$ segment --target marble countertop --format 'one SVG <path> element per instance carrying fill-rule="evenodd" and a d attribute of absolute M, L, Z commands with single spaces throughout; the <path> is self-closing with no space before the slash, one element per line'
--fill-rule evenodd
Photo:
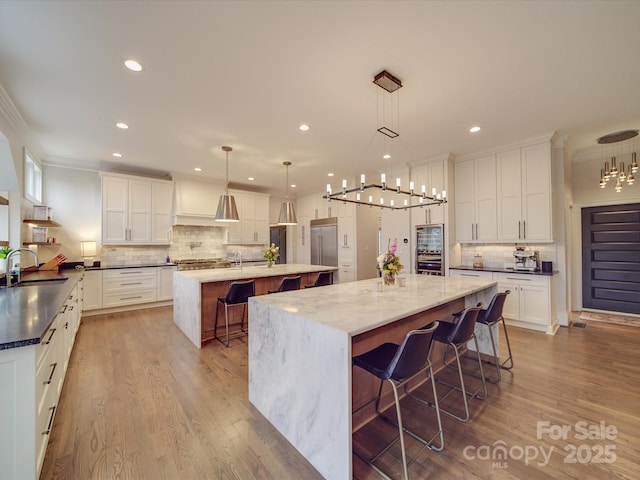
<path fill-rule="evenodd" d="M 102 265 L 98 267 L 87 267 L 84 269 L 88 271 L 95 270 L 120 269 L 129 268 L 136 268 L 155 267 L 176 266 L 177 264 L 172 262 L 168 263 L 164 262 L 163 263 L 141 264 L 135 264 L 131 263 L 123 264 L 118 264 Z"/>
<path fill-rule="evenodd" d="M 251 302 L 260 302 L 348 333 L 353 336 L 406 317 L 480 291 L 498 283 L 492 280 L 421 275 L 405 275 L 406 286 L 383 287 L 381 292 L 377 290 L 382 281 L 378 278 L 266 295 L 249 298 Z"/>
<path fill-rule="evenodd" d="M 58 312 L 81 277 L 83 273 L 73 270 L 64 270 L 60 272 L 34 272 L 29 274 L 25 273 L 21 276 L 23 281 L 46 277 L 62 278 L 67 277 L 67 281 L 63 283 L 53 284 L 42 283 L 34 286 L 12 287 L 0 289 L 0 350 L 13 348 L 40 343 L 41 338 L 51 324 Z"/>
<path fill-rule="evenodd" d="M 527 271 L 515 270 L 512 268 L 486 267 L 480 268 L 475 268 L 471 266 L 456 266 L 454 267 L 449 267 L 450 269 L 455 270 L 475 271 L 484 272 L 490 272 L 505 273 L 514 274 L 531 275 L 548 276 L 552 276 L 559 273 L 557 270 L 552 272 L 532 271 Z"/>
<path fill-rule="evenodd" d="M 337 267 L 330 266 L 299 264 L 275 264 L 270 268 L 265 265 L 236 267 L 213 269 L 178 271 L 176 274 L 202 283 L 241 280 L 253 278 L 287 275 L 292 275 L 324 271 L 336 271 Z"/>

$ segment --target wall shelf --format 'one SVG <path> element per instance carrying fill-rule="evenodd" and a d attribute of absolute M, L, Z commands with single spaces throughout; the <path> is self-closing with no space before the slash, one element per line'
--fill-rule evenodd
<path fill-rule="evenodd" d="M 28 219 L 24 219 L 23 222 L 28 224 L 45 227 L 61 227 L 62 225 L 52 220 L 44 220 Z"/>
<path fill-rule="evenodd" d="M 0 247 L 9 247 L 9 241 L 0 241 Z"/>
<path fill-rule="evenodd" d="M 23 246 L 29 246 L 33 245 L 38 246 L 49 246 L 51 247 L 55 246 L 59 246 L 63 245 L 58 243 L 38 242 L 23 242 Z"/>
<path fill-rule="evenodd" d="M 2 196 L 0 196 L 0 205 L 8 205 L 9 203 L 8 199 Z"/>

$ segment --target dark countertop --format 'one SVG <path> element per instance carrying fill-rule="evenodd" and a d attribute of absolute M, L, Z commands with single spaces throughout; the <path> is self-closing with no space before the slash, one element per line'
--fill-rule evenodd
<path fill-rule="evenodd" d="M 85 267 L 85 270 L 89 271 L 96 270 L 119 269 L 134 268 L 156 267 L 175 266 L 178 264 L 172 262 L 168 263 L 162 262 L 163 263 L 143 264 L 133 264 L 129 263 L 125 264 L 120 264 L 102 265 L 98 267 Z"/>
<path fill-rule="evenodd" d="M 473 271 L 486 272 L 493 272 L 515 274 L 531 275 L 546 276 L 552 276 L 559 273 L 557 270 L 551 272 L 533 271 L 525 271 L 515 270 L 512 268 L 486 267 L 481 268 L 477 268 L 465 266 L 458 266 L 454 267 L 449 267 L 450 269 L 457 270 Z"/>
<path fill-rule="evenodd" d="M 82 272 L 73 270 L 64 270 L 60 272 L 43 272 L 23 273 L 22 277 L 23 281 L 40 278 L 68 278 L 67 282 L 50 284 L 44 283 L 33 286 L 11 287 L 0 288 L 0 350 L 15 348 L 40 343 L 42 335 L 46 332 L 71 292 L 82 276 Z"/>

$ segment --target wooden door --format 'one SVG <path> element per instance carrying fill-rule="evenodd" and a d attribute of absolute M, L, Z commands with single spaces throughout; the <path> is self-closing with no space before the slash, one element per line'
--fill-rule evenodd
<path fill-rule="evenodd" d="M 632 204 L 586 208 L 582 208 L 582 236 L 583 258 L 582 265 L 583 291 L 583 307 L 594 309 L 626 313 L 640 314 L 640 203 Z"/>

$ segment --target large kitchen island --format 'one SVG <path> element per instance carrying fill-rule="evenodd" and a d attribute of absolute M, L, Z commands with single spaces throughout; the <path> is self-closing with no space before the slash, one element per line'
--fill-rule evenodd
<path fill-rule="evenodd" d="M 371 418 L 352 418 L 352 409 L 362 405 L 375 394 L 376 384 L 371 376 L 351 368 L 351 358 L 385 342 L 400 343 L 407 332 L 439 319 L 444 319 L 467 306 L 475 306 L 479 301 L 487 304 L 496 291 L 496 282 L 490 280 L 414 275 L 407 275 L 405 287 L 396 286 L 379 289 L 380 279 L 374 279 L 256 297 L 249 299 L 249 400 L 326 479 L 352 479 L 352 432 Z"/>
<path fill-rule="evenodd" d="M 187 337 L 199 348 L 207 341 L 213 338 L 217 299 L 227 294 L 231 282 L 236 281 L 255 280 L 255 295 L 264 295 L 277 289 L 282 279 L 287 276 L 301 276 L 301 287 L 312 285 L 320 272 L 338 270 L 331 266 L 296 264 L 277 264 L 270 267 L 264 265 L 256 266 L 206 269 L 202 270 L 180 271 L 174 273 L 174 295 L 173 306 L 174 322 Z M 240 322 L 241 309 L 234 309 L 230 322 L 236 323 Z"/>

